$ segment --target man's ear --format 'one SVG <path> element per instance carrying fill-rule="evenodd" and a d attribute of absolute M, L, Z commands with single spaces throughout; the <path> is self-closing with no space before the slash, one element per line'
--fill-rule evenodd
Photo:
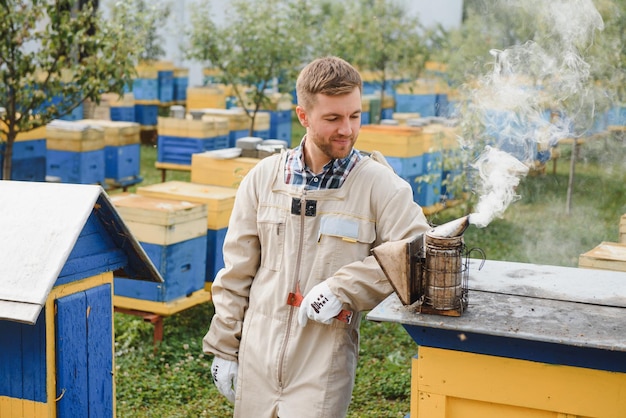
<path fill-rule="evenodd" d="M 304 128 L 308 127 L 308 120 L 306 112 L 301 106 L 296 106 L 295 110 L 300 123 Z"/>

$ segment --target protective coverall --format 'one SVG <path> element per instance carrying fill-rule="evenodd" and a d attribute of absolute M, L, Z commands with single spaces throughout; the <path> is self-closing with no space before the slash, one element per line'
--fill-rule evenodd
<path fill-rule="evenodd" d="M 213 300 L 216 312 L 203 342 L 203 351 L 226 359 L 239 361 L 234 417 L 333 418 L 345 416 L 351 399 L 358 353 L 360 312 L 372 309 L 394 290 L 370 251 L 383 242 L 405 239 L 422 233 L 430 228 L 421 208 L 414 202 L 411 187 L 387 166 L 366 156 L 358 163 L 339 189 L 307 191 L 304 187 L 284 184 L 285 152 L 263 159 L 246 175 L 238 189 L 223 249 L 225 266 L 218 274 L 212 286 Z M 304 295 L 315 285 L 325 280 L 346 309 L 355 313 L 350 324 L 334 319 L 329 326 L 310 320 L 304 328 L 297 323 L 297 307 L 287 304 L 288 295 L 298 290 Z"/>

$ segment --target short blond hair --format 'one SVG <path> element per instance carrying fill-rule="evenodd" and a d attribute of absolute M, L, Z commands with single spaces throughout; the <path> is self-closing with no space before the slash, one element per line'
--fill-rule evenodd
<path fill-rule="evenodd" d="M 346 61 L 338 57 L 332 56 L 319 58 L 306 65 L 300 73 L 296 82 L 296 91 L 298 104 L 305 109 L 311 108 L 315 103 L 315 95 L 319 93 L 324 95 L 335 96 L 349 94 L 357 87 L 362 93 L 362 79 L 358 71 L 350 64 Z"/>

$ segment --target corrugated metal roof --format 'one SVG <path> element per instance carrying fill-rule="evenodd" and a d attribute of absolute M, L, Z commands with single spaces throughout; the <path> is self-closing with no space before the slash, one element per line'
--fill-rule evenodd
<path fill-rule="evenodd" d="M 91 213 L 97 208 L 96 214 L 100 217 L 106 217 L 113 230 L 109 231 L 113 239 L 128 255 L 130 265 L 124 270 L 130 278 L 160 282 L 164 281 L 139 243 L 130 232 L 101 186 L 94 185 L 10 181 L 0 181 L 0 318 L 34 324 L 51 290 Z"/>

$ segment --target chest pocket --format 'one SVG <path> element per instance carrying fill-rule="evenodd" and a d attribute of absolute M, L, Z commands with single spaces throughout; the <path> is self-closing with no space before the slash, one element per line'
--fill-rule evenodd
<path fill-rule="evenodd" d="M 335 215 L 326 215 L 320 220 L 320 224 L 318 236 L 318 250 L 317 254 L 319 266 L 324 266 L 324 270 L 332 273 L 337 269 L 348 263 L 356 261 L 362 260 L 370 254 L 370 250 L 376 238 L 375 223 L 370 221 L 347 216 Z"/>
<path fill-rule="evenodd" d="M 257 215 L 257 225 L 261 248 L 261 267 L 274 271 L 280 271 L 282 267 L 286 235 L 285 227 L 286 217 L 286 211 L 269 206 L 260 206 Z"/>

